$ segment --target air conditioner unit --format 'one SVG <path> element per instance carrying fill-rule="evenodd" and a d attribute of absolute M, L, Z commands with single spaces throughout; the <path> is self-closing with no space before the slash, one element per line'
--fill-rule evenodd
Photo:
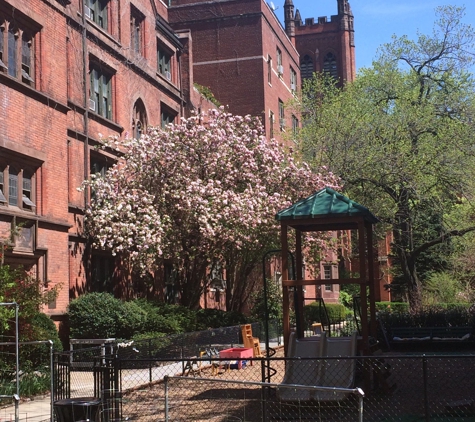
<path fill-rule="evenodd" d="M 291 83 L 291 86 L 290 87 L 292 91 L 295 91 L 296 89 L 296 84 L 295 83 Z"/>
<path fill-rule="evenodd" d="M 171 79 L 171 72 L 167 71 L 165 71 L 165 75 L 166 79 L 170 81 Z"/>
<path fill-rule="evenodd" d="M 282 130 L 285 126 L 285 119 L 281 118 L 279 120 L 279 125 Z"/>
<path fill-rule="evenodd" d="M 96 104 L 94 100 L 90 99 L 89 100 L 89 109 L 93 111 L 96 111 Z"/>
<path fill-rule="evenodd" d="M 88 17 L 86 18 L 91 19 L 91 11 L 90 7 L 89 7 L 85 5 L 84 7 L 84 11 L 85 17 Z"/>
<path fill-rule="evenodd" d="M 277 67 L 277 71 L 279 75 L 283 75 L 284 71 L 284 69 L 282 65 L 278 65 Z"/>

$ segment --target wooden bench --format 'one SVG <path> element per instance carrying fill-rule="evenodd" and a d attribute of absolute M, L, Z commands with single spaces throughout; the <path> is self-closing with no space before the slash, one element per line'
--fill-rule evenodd
<path fill-rule="evenodd" d="M 433 341 L 451 342 L 473 340 L 471 333 L 472 333 L 472 327 L 468 326 L 455 326 L 453 327 L 393 327 L 390 329 L 391 337 L 390 342 L 392 343 L 404 341 L 404 342 Z"/>

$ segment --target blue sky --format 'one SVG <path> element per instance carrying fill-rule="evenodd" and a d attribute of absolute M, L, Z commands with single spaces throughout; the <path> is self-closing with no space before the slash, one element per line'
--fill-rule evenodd
<path fill-rule="evenodd" d="M 416 39 L 417 31 L 426 34 L 431 34 L 435 17 L 434 11 L 437 6 L 448 5 L 465 6 L 466 10 L 465 22 L 475 27 L 475 0 L 396 0 L 349 0 L 355 19 L 356 68 L 371 66 L 372 61 L 375 57 L 379 46 L 390 41 L 393 34 L 400 36 L 406 35 L 411 39 Z M 313 17 L 337 15 L 337 0 L 293 0 L 295 8 L 300 10 L 302 19 Z M 273 0 L 279 19 L 283 22 L 283 8 L 284 0 Z"/>

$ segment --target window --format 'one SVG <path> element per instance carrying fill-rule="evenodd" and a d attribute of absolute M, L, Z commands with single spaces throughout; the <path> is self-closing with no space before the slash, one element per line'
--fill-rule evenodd
<path fill-rule="evenodd" d="M 131 33 L 131 48 L 132 52 L 136 55 L 142 55 L 143 53 L 142 44 L 143 46 L 143 36 L 144 16 L 135 8 L 131 5 L 130 29 Z"/>
<path fill-rule="evenodd" d="M 24 22 L 20 19 L 6 18 L 0 15 L 0 71 L 8 73 L 11 77 L 16 78 L 29 85 L 34 86 L 34 36 L 35 32 L 24 24 L 19 26 L 17 22 Z"/>
<path fill-rule="evenodd" d="M 309 55 L 305 55 L 302 60 L 300 64 L 301 72 L 301 78 L 304 79 L 308 79 L 312 78 L 314 69 L 313 65 L 313 61 Z"/>
<path fill-rule="evenodd" d="M 36 207 L 35 202 L 35 197 L 34 184 L 35 176 L 34 172 L 28 169 L 22 169 L 18 164 L 9 164 L 2 167 L 0 165 L 0 205 L 6 205 L 15 207 L 29 211 L 34 211 Z"/>
<path fill-rule="evenodd" d="M 269 54 L 268 56 L 267 63 L 268 81 L 269 84 L 272 84 L 272 60 Z"/>
<path fill-rule="evenodd" d="M 89 108 L 98 114 L 108 119 L 112 119 L 112 104 L 111 75 L 105 72 L 98 66 L 92 65 L 90 69 L 90 99 Z"/>
<path fill-rule="evenodd" d="M 279 105 L 278 103 L 279 109 L 279 126 L 281 131 L 283 131 L 285 127 L 285 115 L 284 108 L 284 104 L 279 98 Z"/>
<path fill-rule="evenodd" d="M 91 260 L 91 290 L 95 292 L 100 292 L 113 293 L 114 284 L 113 281 L 115 266 L 114 258 L 111 256 L 104 253 L 93 252 Z"/>
<path fill-rule="evenodd" d="M 138 140 L 147 128 L 147 116 L 145 108 L 143 101 L 140 99 L 135 102 L 133 113 L 133 119 L 132 123 L 133 129 L 133 137 Z"/>
<path fill-rule="evenodd" d="M 280 77 L 283 73 L 282 54 L 281 50 L 278 48 L 276 49 L 277 61 L 277 71 Z"/>
<path fill-rule="evenodd" d="M 294 93 L 295 93 L 297 89 L 297 74 L 295 70 L 291 67 L 290 68 L 290 88 L 293 94 Z"/>
<path fill-rule="evenodd" d="M 324 265 L 323 268 L 323 278 L 326 279 L 332 279 L 332 266 L 330 265 Z M 333 291 L 333 285 L 331 284 L 325 284 L 325 291 Z"/>
<path fill-rule="evenodd" d="M 324 59 L 323 71 L 326 75 L 327 74 L 336 79 L 338 78 L 336 59 L 336 58 L 332 52 L 331 54 L 331 52 L 326 55 Z"/>
<path fill-rule="evenodd" d="M 170 54 L 168 50 L 166 50 L 163 46 L 159 45 L 158 48 L 157 54 L 158 64 L 158 72 L 167 79 L 171 81 L 171 62 L 172 54 Z"/>
<path fill-rule="evenodd" d="M 295 137 L 297 134 L 299 126 L 299 122 L 297 118 L 293 115 L 292 116 L 292 133 Z"/>
<path fill-rule="evenodd" d="M 102 177 L 106 177 L 105 176 L 107 172 L 112 166 L 112 160 L 108 161 L 106 157 L 97 155 L 99 156 L 95 157 L 91 157 L 90 162 L 90 173 L 93 174 L 98 174 Z"/>
<path fill-rule="evenodd" d="M 269 113 L 269 135 L 271 139 L 274 138 L 274 129 L 275 117 L 273 112 L 271 110 Z"/>
<path fill-rule="evenodd" d="M 173 122 L 175 118 L 176 114 L 167 110 L 164 110 L 162 106 L 161 117 L 161 127 L 164 128 L 169 124 Z"/>
<path fill-rule="evenodd" d="M 86 0 L 85 11 L 85 15 L 91 20 L 106 31 L 108 28 L 108 6 L 109 0 Z"/>

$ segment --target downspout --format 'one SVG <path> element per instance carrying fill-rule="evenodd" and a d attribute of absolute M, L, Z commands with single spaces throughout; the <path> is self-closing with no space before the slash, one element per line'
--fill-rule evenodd
<path fill-rule="evenodd" d="M 88 137 L 89 122 L 88 90 L 87 89 L 88 83 L 87 60 L 87 31 L 86 27 L 85 4 L 85 0 L 82 3 L 82 30 L 83 74 L 83 83 L 84 105 L 85 110 L 84 117 L 84 137 L 85 135 L 84 144 L 84 180 L 87 180 L 89 176 L 89 135 Z M 88 204 L 88 191 L 86 188 L 84 191 L 84 207 L 86 208 Z"/>

